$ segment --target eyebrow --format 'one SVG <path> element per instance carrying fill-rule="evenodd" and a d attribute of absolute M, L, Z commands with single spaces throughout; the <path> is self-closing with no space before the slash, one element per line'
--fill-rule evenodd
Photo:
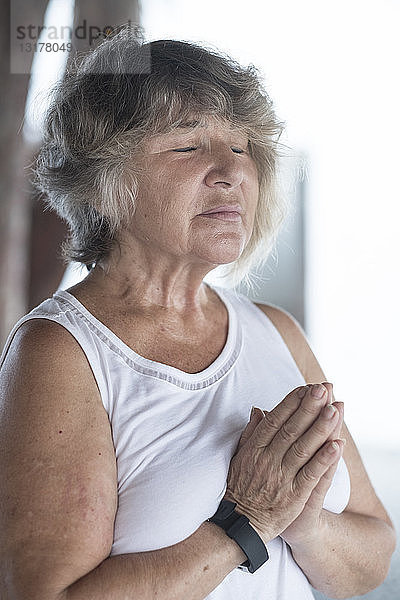
<path fill-rule="evenodd" d="M 194 129 L 198 127 L 206 128 L 208 126 L 208 122 L 194 119 L 194 120 L 187 121 L 183 122 L 178 125 L 177 124 L 177 129 Z M 237 129 L 233 127 L 232 132 L 233 134 L 238 133 L 243 135 L 246 136 L 246 133 L 245 133 L 239 129 Z"/>
<path fill-rule="evenodd" d="M 185 121 L 179 124 L 173 129 L 165 133 L 173 136 L 173 135 L 178 133 L 183 130 L 188 129 L 186 130 L 194 131 L 198 127 L 207 128 L 209 123 L 205 120 L 200 120 L 195 119 L 191 120 Z M 248 136 L 246 136 L 246 133 L 238 129 L 232 128 L 231 133 L 233 134 L 237 133 L 246 137 L 249 142 Z"/>

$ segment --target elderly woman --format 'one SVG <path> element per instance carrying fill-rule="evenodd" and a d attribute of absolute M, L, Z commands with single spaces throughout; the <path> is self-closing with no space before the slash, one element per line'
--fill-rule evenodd
<path fill-rule="evenodd" d="M 253 68 L 243 68 L 226 57 L 193 44 L 167 40 L 146 43 L 128 29 L 101 43 L 60 85 L 47 116 L 46 139 L 35 170 L 39 187 L 47 193 L 49 205 L 68 222 L 72 234 L 63 249 L 64 257 L 86 264 L 91 271 L 81 283 L 44 301 L 16 324 L 2 353 L 1 382 L 1 598 L 5 600 L 240 599 L 311 600 L 311 585 L 336 599 L 361 594 L 380 584 L 386 575 L 394 545 L 393 525 L 372 487 L 352 438 L 343 422 L 343 403 L 335 402 L 332 391 L 299 326 L 289 314 L 275 307 L 255 303 L 228 288 L 204 283 L 204 276 L 219 265 L 229 265 L 230 282 L 240 282 L 256 259 L 269 253 L 281 216 L 275 186 L 277 147 L 281 126 Z"/>

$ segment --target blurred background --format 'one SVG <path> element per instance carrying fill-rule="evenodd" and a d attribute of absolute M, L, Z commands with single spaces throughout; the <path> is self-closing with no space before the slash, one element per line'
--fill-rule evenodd
<path fill-rule="evenodd" d="M 66 271 L 57 253 L 67 230 L 55 215 L 43 209 L 43 200 L 34 193 L 29 182 L 30 168 L 41 143 L 42 121 L 50 87 L 61 77 L 72 54 L 92 49 L 105 33 L 126 22 L 141 24 L 148 40 L 166 38 L 194 41 L 224 51 L 243 64 L 252 63 L 259 69 L 280 118 L 286 122 L 281 180 L 283 191 L 290 200 L 291 209 L 280 236 L 276 252 L 262 271 L 256 273 L 254 290 L 239 289 L 254 299 L 279 305 L 294 315 L 306 332 L 312 348 L 334 389 L 337 399 L 345 402 L 346 418 L 375 487 L 400 530 L 400 395 L 398 386 L 400 326 L 399 243 L 400 197 L 398 186 L 400 123 L 400 91 L 398 71 L 400 52 L 400 4 L 395 0 L 248 0 L 244 3 L 237 0 L 112 0 L 13 0 L 1 4 L 1 55 L 0 268 L 0 342 L 2 347 L 15 321 L 60 287 L 69 287 L 87 274 L 75 264 Z M 386 583 L 362 598 L 391 600 L 400 596 L 400 558 L 397 550 Z"/>

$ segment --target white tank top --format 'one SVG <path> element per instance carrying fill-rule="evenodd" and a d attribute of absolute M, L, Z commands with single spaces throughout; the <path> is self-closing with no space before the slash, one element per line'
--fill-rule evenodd
<path fill-rule="evenodd" d="M 213 285 L 214 289 L 226 306 L 229 317 L 228 337 L 222 352 L 210 366 L 198 373 L 190 374 L 173 367 L 141 357 L 97 319 L 70 293 L 60 290 L 17 322 L 9 336 L 0 361 L 0 367 L 17 328 L 28 319 L 45 318 L 59 323 L 72 334 L 85 352 L 99 388 L 104 406 L 110 420 L 117 462 L 118 480 L 118 506 L 111 554 L 133 553 L 163 548 L 178 543 L 192 534 L 208 518 L 214 514 L 225 492 L 228 469 L 242 431 L 247 424 L 252 404 L 269 411 L 294 388 L 306 383 L 284 341 L 268 317 L 244 295 Z M 230 572 L 219 586 L 206 597 L 210 600 L 312 600 L 313 596 L 307 579 L 293 559 L 289 547 L 278 537 L 268 543 L 270 559 L 252 575 L 237 568 Z M 334 480 L 325 500 L 324 508 L 336 513 L 344 509 L 349 499 L 350 487 L 347 469 L 341 458 Z"/>

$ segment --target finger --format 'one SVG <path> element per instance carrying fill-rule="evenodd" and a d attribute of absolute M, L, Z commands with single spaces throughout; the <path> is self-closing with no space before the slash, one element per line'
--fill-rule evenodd
<path fill-rule="evenodd" d="M 320 511 L 323 507 L 324 500 L 327 493 L 332 483 L 333 478 L 337 469 L 337 466 L 340 458 L 340 454 L 338 454 L 337 459 L 328 469 L 322 476 L 317 484 L 313 490 L 307 502 L 307 507 L 313 510 Z"/>
<path fill-rule="evenodd" d="M 321 447 L 330 437 L 337 425 L 339 418 L 339 413 L 334 405 L 326 405 L 320 412 L 319 416 L 304 434 L 297 438 L 295 442 L 288 448 L 282 459 L 282 467 L 294 473 L 298 471 L 304 464 L 308 462 Z"/>
<path fill-rule="evenodd" d="M 264 411 L 264 417 L 259 423 L 254 432 L 256 437 L 255 442 L 256 447 L 264 447 L 268 445 L 282 426 L 293 414 L 299 407 L 303 397 L 308 391 L 308 386 L 302 386 L 292 390 L 271 412 Z"/>
<path fill-rule="evenodd" d="M 330 404 L 334 402 L 333 388 L 333 384 L 329 382 L 323 382 L 322 385 L 324 385 L 326 387 L 328 395 L 328 403 Z"/>
<path fill-rule="evenodd" d="M 241 435 L 236 451 L 243 447 L 248 440 L 253 435 L 254 431 L 259 423 L 264 417 L 264 412 L 260 409 L 256 407 L 252 407 L 252 409 L 249 422 L 248 422 Z"/>
<path fill-rule="evenodd" d="M 339 418 L 336 426 L 331 435 L 328 439 L 332 439 L 340 438 L 341 436 L 341 431 L 343 423 L 344 417 L 344 406 L 343 402 L 334 402 L 333 405 L 338 411 L 339 413 Z"/>
<path fill-rule="evenodd" d="M 323 407 L 327 404 L 328 394 L 326 387 L 321 384 L 318 384 L 307 387 L 307 391 L 298 408 L 282 425 L 276 433 L 273 440 L 270 445 L 274 454 L 282 460 L 284 456 L 289 449 L 312 425 L 318 418 Z M 320 447 L 327 438 L 321 440 Z M 304 462 L 306 462 L 311 455 L 308 456 Z"/>
<path fill-rule="evenodd" d="M 298 473 L 294 480 L 294 491 L 299 495 L 306 495 L 308 500 L 312 492 L 318 484 L 321 478 L 328 470 L 328 469 L 338 461 L 343 451 L 344 444 L 342 440 L 339 439 L 327 442 L 303 468 Z"/>

